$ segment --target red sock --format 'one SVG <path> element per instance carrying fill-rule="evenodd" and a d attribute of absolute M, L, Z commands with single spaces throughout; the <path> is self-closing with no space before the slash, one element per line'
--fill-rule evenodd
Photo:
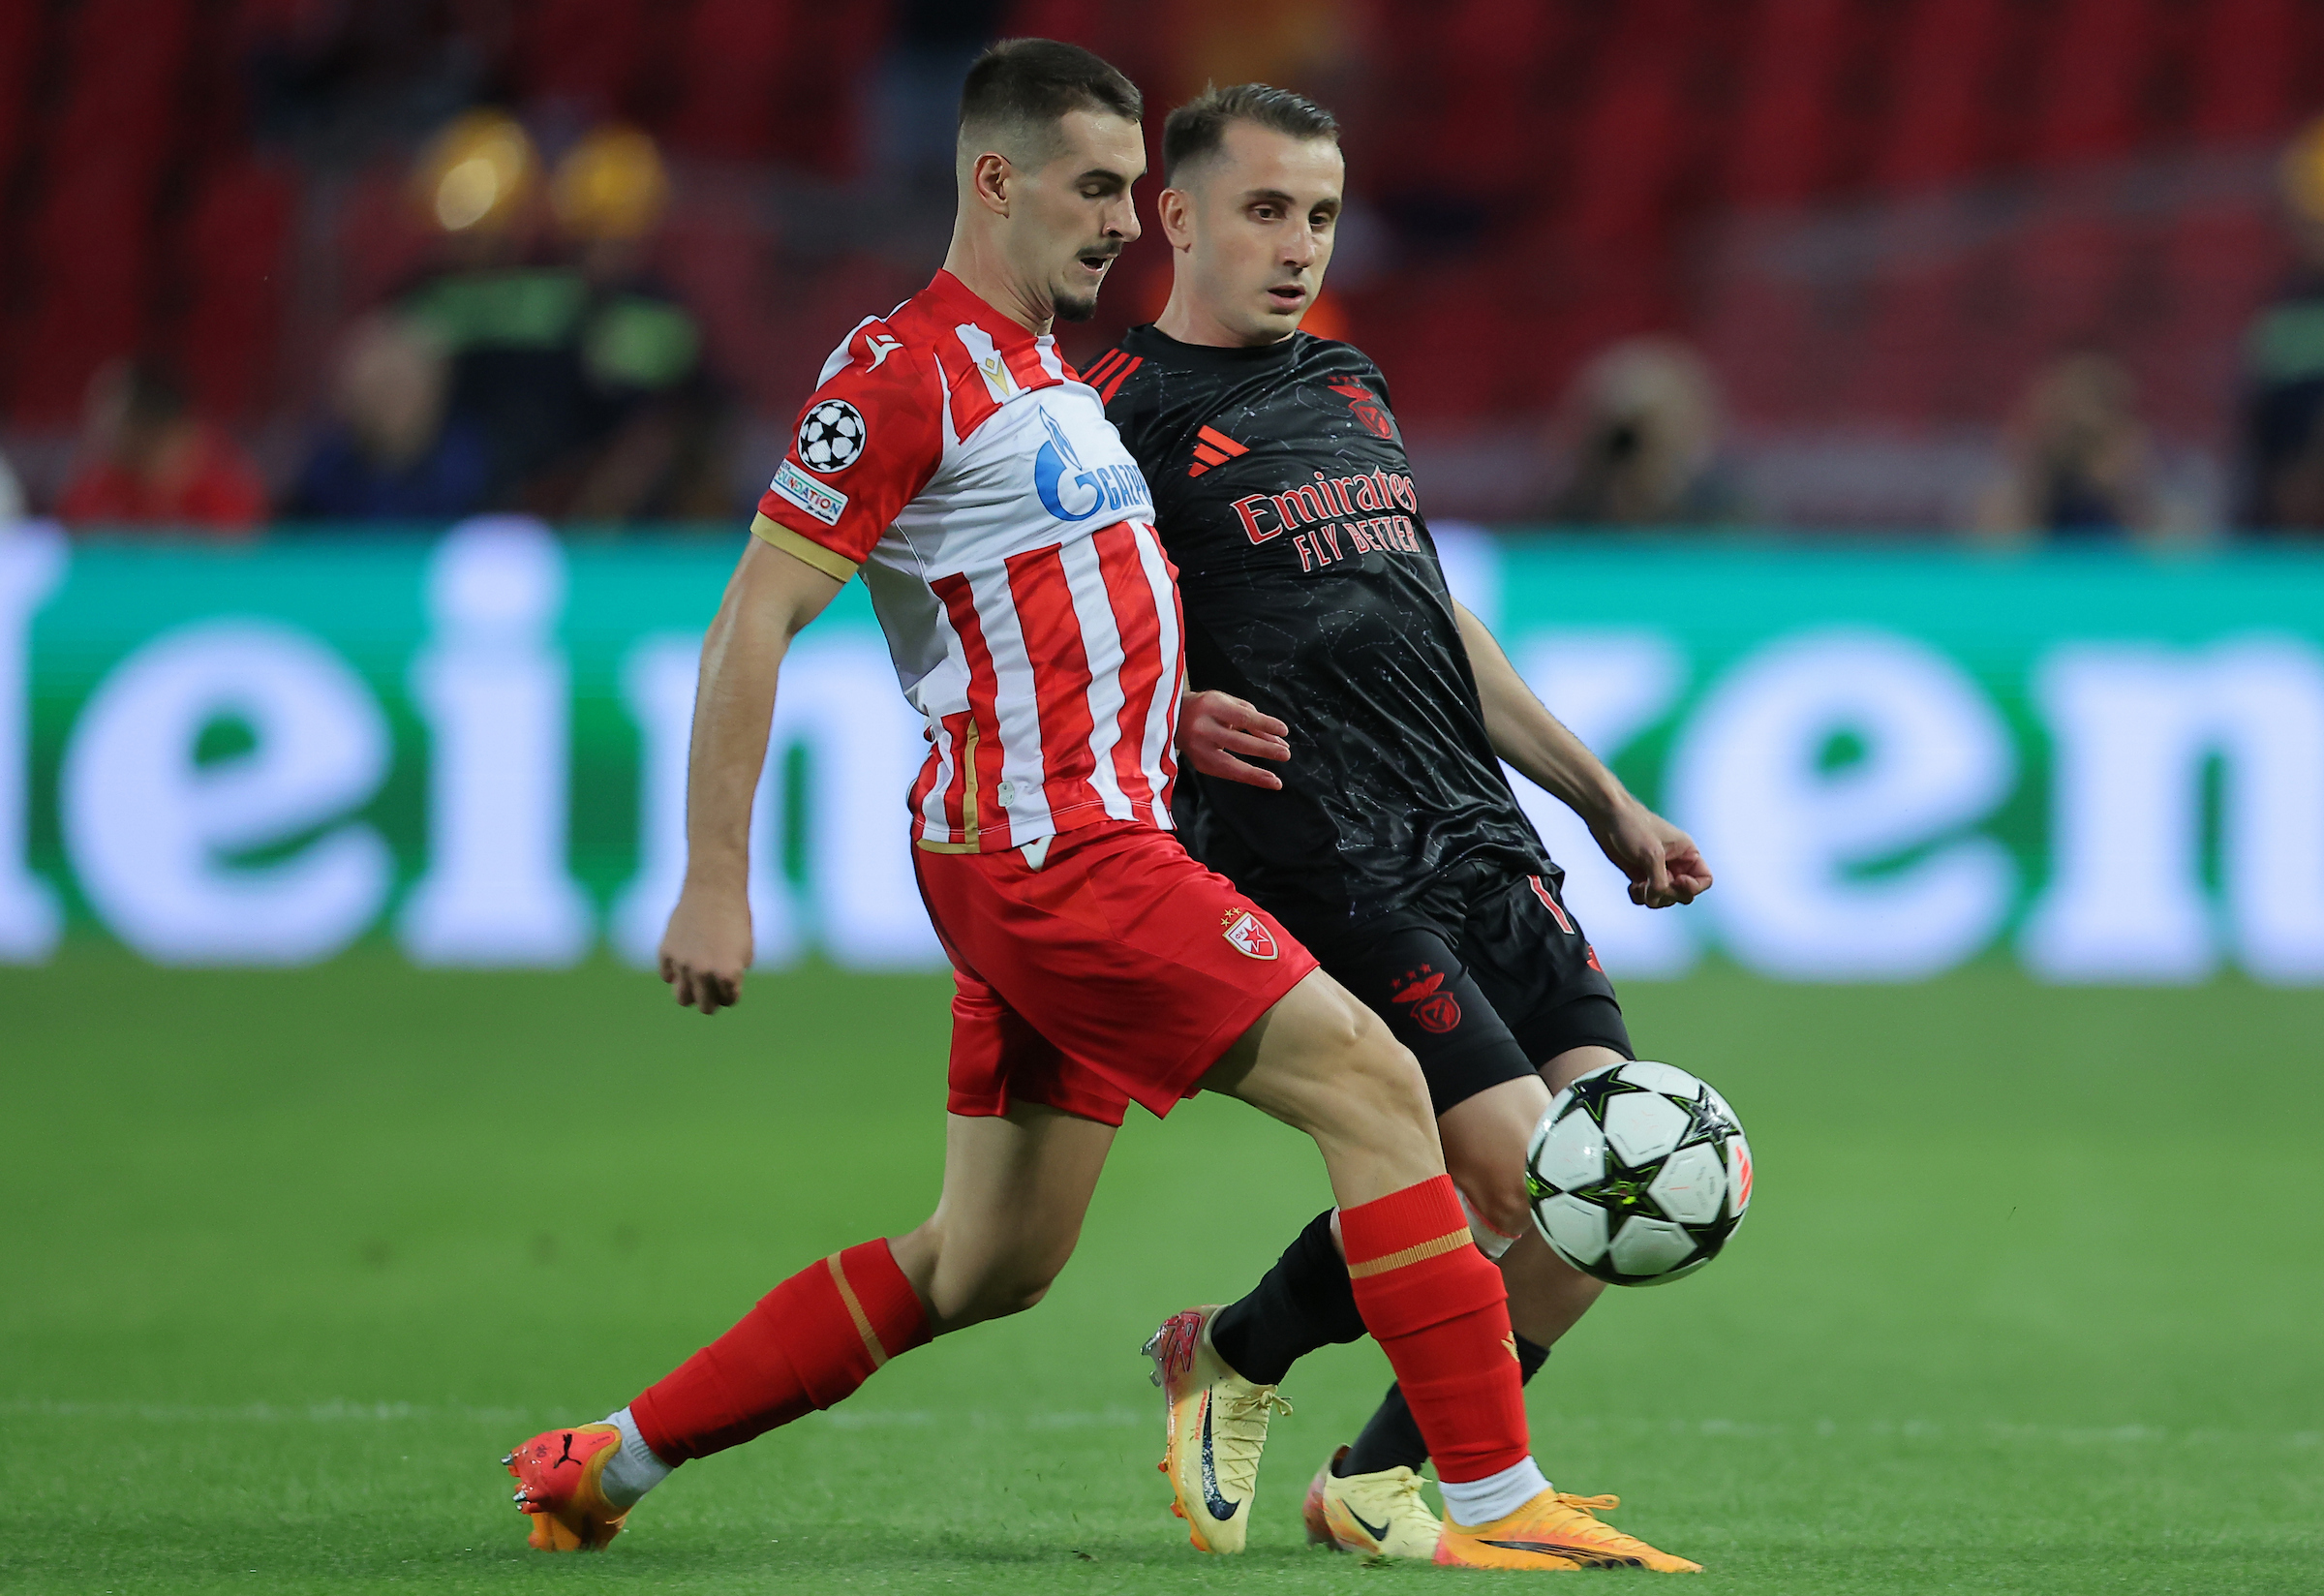
<path fill-rule="evenodd" d="M 1500 1273 L 1474 1245 L 1452 1180 L 1442 1176 L 1340 1212 L 1341 1234 L 1358 1308 L 1390 1360 L 1442 1480 L 1458 1483 L 1483 1479 L 1521 1462 L 1530 1452 L 1521 1378 Z"/>
<path fill-rule="evenodd" d="M 628 1404 L 644 1442 L 672 1465 L 741 1444 L 815 1409 L 829 1408 L 850 1395 L 885 1362 L 930 1340 L 923 1308 L 884 1240 L 874 1240 L 824 1259 L 779 1284 L 731 1329 Z"/>

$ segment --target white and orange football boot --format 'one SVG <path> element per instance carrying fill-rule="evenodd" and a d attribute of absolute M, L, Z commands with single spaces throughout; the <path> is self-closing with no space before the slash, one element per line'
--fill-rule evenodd
<path fill-rule="evenodd" d="M 1502 1519 L 1475 1526 L 1461 1525 L 1448 1515 L 1433 1559 L 1441 1565 L 1480 1568 L 1563 1570 L 1581 1568 L 1636 1568 L 1673 1573 L 1701 1572 L 1701 1565 L 1662 1551 L 1597 1519 L 1595 1512 L 1618 1509 L 1618 1496 L 1584 1497 L 1546 1489 Z"/>
<path fill-rule="evenodd" d="M 1166 1452 L 1159 1467 L 1173 1485 L 1173 1512 L 1188 1523 L 1191 1543 L 1205 1552 L 1235 1553 L 1244 1550 L 1250 1507 L 1270 1416 L 1292 1410 L 1274 1388 L 1246 1382 L 1223 1362 L 1209 1342 L 1208 1325 L 1220 1306 L 1211 1304 L 1185 1309 L 1163 1322 L 1142 1350 L 1154 1361 L 1153 1382 L 1164 1390 L 1166 1401 Z"/>
<path fill-rule="evenodd" d="M 1420 1560 L 1433 1560 L 1443 1526 L 1421 1496 L 1422 1477 L 1409 1467 L 1342 1477 L 1332 1471 L 1350 1449 L 1342 1445 L 1314 1477 L 1301 1511 L 1309 1543 L 1360 1554 Z"/>
<path fill-rule="evenodd" d="M 533 1518 L 529 1545 L 538 1550 L 556 1551 L 602 1550 L 621 1531 L 627 1509 L 615 1509 L 602 1493 L 601 1477 L 607 1462 L 619 1452 L 623 1434 L 613 1424 L 594 1423 L 544 1432 L 521 1443 L 502 1459 L 509 1474 L 520 1482 L 513 1497 L 519 1510 Z"/>

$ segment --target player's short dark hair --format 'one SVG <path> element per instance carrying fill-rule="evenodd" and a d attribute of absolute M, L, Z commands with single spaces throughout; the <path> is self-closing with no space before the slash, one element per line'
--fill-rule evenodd
<path fill-rule="evenodd" d="M 1233 122 L 1246 122 L 1300 139 L 1338 139 L 1339 126 L 1330 112 L 1297 92 L 1260 83 L 1243 83 L 1223 88 L 1209 84 L 1199 97 L 1174 109 L 1165 121 L 1162 147 L 1165 186 L 1175 186 L 1183 168 L 1217 153 L 1222 148 L 1226 130 Z"/>
<path fill-rule="evenodd" d="M 1143 96 L 1123 74 L 1092 52 L 1073 45 L 1046 39 L 1023 38 L 997 41 L 979 55 L 966 74 L 958 123 L 962 135 L 993 136 L 1031 158 L 1058 148 L 1057 123 L 1072 110 L 1089 110 L 1138 122 L 1143 116 Z"/>

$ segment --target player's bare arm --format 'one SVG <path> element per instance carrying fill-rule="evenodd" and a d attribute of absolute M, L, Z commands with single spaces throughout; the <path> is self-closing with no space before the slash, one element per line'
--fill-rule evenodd
<path fill-rule="evenodd" d="M 1605 854 L 1627 874 L 1633 902 L 1655 908 L 1689 903 L 1712 885 L 1712 875 L 1694 841 L 1685 832 L 1642 805 L 1586 746 L 1550 713 L 1520 678 L 1487 627 L 1455 600 L 1455 615 L 1478 686 L 1488 735 L 1498 756 L 1582 816 Z"/>
<path fill-rule="evenodd" d="M 748 895 L 749 816 L 766 751 L 780 664 L 791 641 L 839 594 L 841 581 L 782 549 L 754 537 L 738 564 L 704 641 L 689 756 L 688 797 L 688 869 L 681 896 L 660 946 L 659 970 L 680 1003 L 709 1014 L 739 1001 L 742 980 L 754 953 Z"/>

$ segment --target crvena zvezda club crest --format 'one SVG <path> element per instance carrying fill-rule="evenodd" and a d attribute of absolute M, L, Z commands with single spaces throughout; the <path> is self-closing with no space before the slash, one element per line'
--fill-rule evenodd
<path fill-rule="evenodd" d="M 1352 382 L 1329 384 L 1330 390 L 1347 398 L 1351 412 L 1365 428 L 1381 439 L 1392 441 L 1395 437 L 1394 423 L 1388 414 L 1369 390 L 1360 384 Z"/>
<path fill-rule="evenodd" d="M 1238 952 L 1249 958 L 1266 961 L 1274 960 L 1278 954 L 1278 945 L 1269 928 L 1253 913 L 1246 909 L 1228 913 L 1221 935 Z"/>

